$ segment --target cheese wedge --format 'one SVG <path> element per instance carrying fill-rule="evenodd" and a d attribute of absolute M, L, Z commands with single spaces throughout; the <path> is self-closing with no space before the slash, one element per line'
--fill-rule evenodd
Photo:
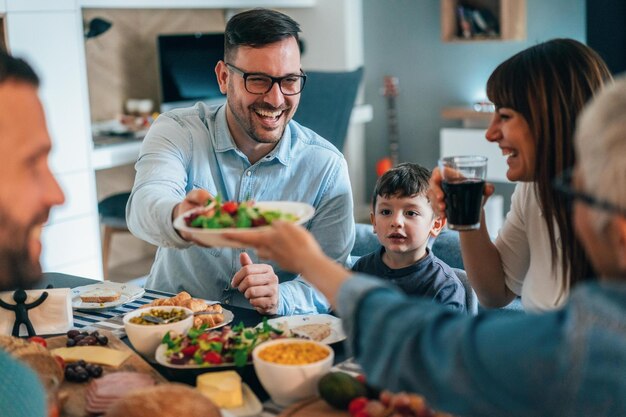
<path fill-rule="evenodd" d="M 243 406 L 242 384 L 240 376 L 234 371 L 223 371 L 221 372 L 210 372 L 197 376 L 196 385 L 200 392 L 214 402 L 218 407 L 225 408 L 233 408 Z"/>
<path fill-rule="evenodd" d="M 67 362 L 71 362 L 81 360 L 91 363 L 117 367 L 123 363 L 132 353 L 129 351 L 121 351 L 99 346 L 77 346 L 75 347 L 63 347 L 52 350 L 52 354 L 58 355 Z"/>

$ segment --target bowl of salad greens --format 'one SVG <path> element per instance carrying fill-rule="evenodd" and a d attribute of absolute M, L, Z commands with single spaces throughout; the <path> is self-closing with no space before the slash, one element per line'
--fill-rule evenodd
<path fill-rule="evenodd" d="M 188 233 L 195 242 L 211 247 L 244 247 L 239 243 L 226 239 L 221 235 L 225 232 L 234 233 L 242 231 L 263 233 L 275 220 L 287 221 L 302 224 L 310 220 L 316 210 L 310 205 L 305 203 L 289 201 L 262 201 L 256 202 L 248 200 L 243 202 L 223 201 L 218 196 L 209 201 L 205 207 L 195 208 L 182 214 L 174 220 L 174 226 L 177 230 Z"/>

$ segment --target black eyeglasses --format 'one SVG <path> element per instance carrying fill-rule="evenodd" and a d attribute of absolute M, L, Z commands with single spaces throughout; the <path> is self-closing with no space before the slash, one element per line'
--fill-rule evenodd
<path fill-rule="evenodd" d="M 282 77 L 273 77 L 263 73 L 253 73 L 245 72 L 231 64 L 227 63 L 225 65 L 233 72 L 239 75 L 243 78 L 246 91 L 252 94 L 261 95 L 268 93 L 276 82 L 279 86 L 280 90 L 286 96 L 298 95 L 303 90 L 306 80 L 306 76 L 301 69 L 301 74 L 293 74 Z"/>
<path fill-rule="evenodd" d="M 572 169 L 567 169 L 554 178 L 552 186 L 555 190 L 561 193 L 572 202 L 579 200 L 588 205 L 603 210 L 616 213 L 626 217 L 626 210 L 614 204 L 604 200 L 600 200 L 587 193 L 575 190 L 572 186 L 573 173 Z"/>

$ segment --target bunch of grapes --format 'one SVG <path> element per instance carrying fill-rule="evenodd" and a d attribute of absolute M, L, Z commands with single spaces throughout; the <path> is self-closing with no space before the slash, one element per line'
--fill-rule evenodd
<path fill-rule="evenodd" d="M 102 376 L 103 370 L 101 366 L 94 364 L 87 363 L 83 360 L 78 360 L 80 361 L 68 363 L 65 368 L 65 377 L 67 381 L 82 383 L 87 381 L 91 378 L 98 378 Z"/>
<path fill-rule="evenodd" d="M 67 335 L 68 339 L 66 343 L 66 347 L 81 346 L 87 346 L 100 345 L 104 346 L 108 344 L 108 337 L 104 335 L 100 335 L 98 331 L 94 331 L 90 333 L 85 331 L 81 332 L 78 330 L 73 329 L 68 331 L 66 335 Z"/>

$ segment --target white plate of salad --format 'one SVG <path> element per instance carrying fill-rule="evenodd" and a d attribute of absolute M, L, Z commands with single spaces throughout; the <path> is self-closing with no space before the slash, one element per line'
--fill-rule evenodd
<path fill-rule="evenodd" d="M 244 327 L 243 323 L 233 327 L 227 326 L 220 329 L 207 331 L 203 329 L 190 329 L 186 335 L 167 333 L 155 353 L 156 362 L 166 367 L 176 369 L 188 369 L 215 368 L 220 369 L 232 367 L 242 367 L 250 363 L 252 350 L 261 343 L 268 340 L 284 337 L 282 330 L 273 327 L 265 320 L 258 327 Z"/>
<path fill-rule="evenodd" d="M 224 202 L 218 197 L 209 202 L 207 206 L 193 209 L 184 213 L 176 218 L 173 224 L 177 230 L 188 233 L 197 242 L 210 247 L 224 247 L 241 248 L 246 246 L 239 243 L 226 239 L 221 235 L 225 232 L 233 233 L 254 231 L 260 233 L 265 232 L 274 220 L 290 221 L 300 225 L 311 219 L 315 211 L 314 207 L 305 203 L 289 201 L 261 201 L 257 202 L 249 201 L 240 202 L 228 201 Z"/>

